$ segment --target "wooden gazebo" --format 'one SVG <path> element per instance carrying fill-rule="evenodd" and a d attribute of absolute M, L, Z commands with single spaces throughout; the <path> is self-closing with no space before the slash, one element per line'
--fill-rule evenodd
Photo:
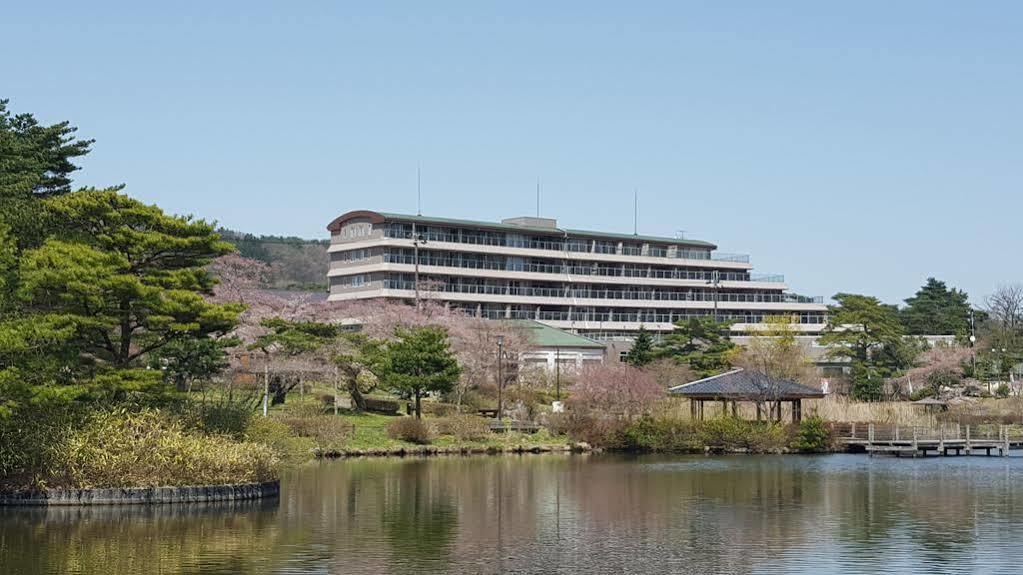
<path fill-rule="evenodd" d="M 738 414 L 737 402 L 754 402 L 757 407 L 757 421 L 762 418 L 760 405 L 766 403 L 769 407 L 768 418 L 780 422 L 782 415 L 782 402 L 792 402 L 792 422 L 801 421 L 803 399 L 825 397 L 822 391 L 788 380 L 773 378 L 765 374 L 741 369 L 736 369 L 731 371 L 670 388 L 670 393 L 690 399 L 691 414 L 693 419 L 704 420 L 704 404 L 708 401 L 722 401 L 722 409 L 725 414 L 730 403 L 733 416 Z"/>

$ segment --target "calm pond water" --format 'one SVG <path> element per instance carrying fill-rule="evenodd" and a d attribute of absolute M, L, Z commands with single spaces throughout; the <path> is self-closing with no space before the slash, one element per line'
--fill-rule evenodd
<path fill-rule="evenodd" d="M 280 501 L 168 507 L 102 507 L 67 509 L 0 509 L 0 574 L 67 573 L 375 573 L 893 573 L 1023 573 L 1023 458 L 872 459 L 862 455 L 801 456 L 655 457 L 539 455 L 523 456 L 320 462 L 293 471 L 284 479 Z"/>

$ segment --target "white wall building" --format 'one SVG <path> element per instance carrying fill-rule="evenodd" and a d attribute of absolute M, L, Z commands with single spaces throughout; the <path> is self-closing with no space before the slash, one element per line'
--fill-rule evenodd
<path fill-rule="evenodd" d="M 795 329 L 806 334 L 818 334 L 826 325 L 826 307 L 821 299 L 790 294 L 782 276 L 754 275 L 748 256 L 717 253 L 715 244 L 696 240 L 610 233 L 559 228 L 555 220 L 542 218 L 514 218 L 495 223 L 355 210 L 336 218 L 328 227 L 331 233 L 329 281 L 331 301 L 384 298 L 412 301 L 418 289 L 419 297 L 443 301 L 472 315 L 496 319 L 528 319 L 598 339 L 632 336 L 641 326 L 652 331 L 671 331 L 675 322 L 697 316 L 713 316 L 733 322 L 732 331 L 741 333 L 756 329 L 769 315 L 793 317 Z"/>

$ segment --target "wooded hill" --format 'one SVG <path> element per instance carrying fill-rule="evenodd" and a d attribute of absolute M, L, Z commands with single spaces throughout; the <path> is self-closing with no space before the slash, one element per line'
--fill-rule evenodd
<path fill-rule="evenodd" d="M 328 265 L 327 248 L 330 240 L 314 240 L 292 237 L 265 235 L 255 235 L 221 228 L 219 232 L 225 240 L 235 245 L 241 255 L 263 262 L 270 266 L 269 288 L 312 291 L 322 291 L 326 289 L 326 273 Z"/>

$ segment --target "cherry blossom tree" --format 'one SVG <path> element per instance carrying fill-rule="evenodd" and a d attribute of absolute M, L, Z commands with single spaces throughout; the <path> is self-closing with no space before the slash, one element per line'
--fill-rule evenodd
<path fill-rule="evenodd" d="M 611 362 L 602 364 L 584 367 L 577 377 L 569 402 L 574 408 L 593 411 L 600 411 L 610 415 L 614 415 L 630 420 L 649 411 L 660 400 L 664 397 L 665 391 L 650 373 L 622 362 Z"/>

